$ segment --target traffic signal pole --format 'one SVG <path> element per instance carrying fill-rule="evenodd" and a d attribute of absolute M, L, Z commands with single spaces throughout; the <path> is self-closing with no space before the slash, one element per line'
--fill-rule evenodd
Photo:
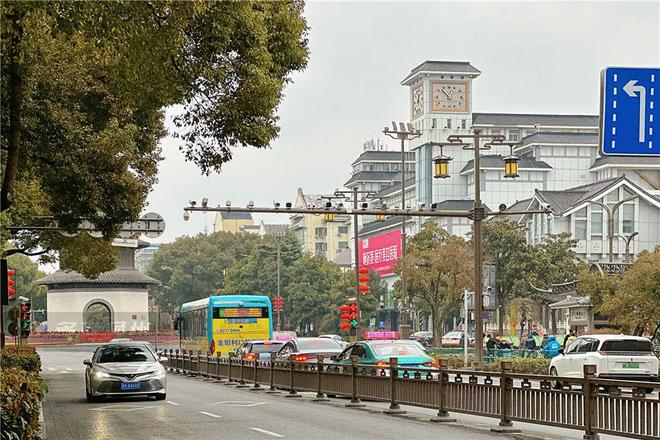
<path fill-rule="evenodd" d="M 361 293 L 359 289 L 360 284 L 359 281 L 359 260 L 358 237 L 358 217 L 357 213 L 358 207 L 358 187 L 353 187 L 353 208 L 355 213 L 353 215 L 354 243 L 355 272 L 355 283 L 356 299 L 358 319 L 358 324 L 356 327 L 356 341 L 360 341 L 360 322 L 361 316 L 360 299 Z"/>

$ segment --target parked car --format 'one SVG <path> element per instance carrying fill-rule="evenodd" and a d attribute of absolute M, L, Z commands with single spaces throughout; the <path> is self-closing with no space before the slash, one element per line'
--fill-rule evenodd
<path fill-rule="evenodd" d="M 583 378 L 583 366 L 589 364 L 596 365 L 596 376 L 600 378 L 621 380 L 658 381 L 658 359 L 653 352 L 652 343 L 648 338 L 624 335 L 583 335 L 574 340 L 566 350 L 559 350 L 559 355 L 552 359 L 549 368 L 549 374 L 553 376 Z M 560 380 L 552 384 L 558 389 L 561 385 Z"/>
<path fill-rule="evenodd" d="M 420 342 L 423 346 L 427 347 L 433 345 L 433 332 L 431 331 L 419 331 L 414 333 L 414 334 L 410 336 L 410 339 L 413 340 Z"/>
<path fill-rule="evenodd" d="M 459 348 L 464 346 L 464 331 L 454 331 L 445 334 L 442 338 L 441 343 L 443 347 L 455 347 Z M 468 334 L 468 343 L 470 346 L 474 346 L 474 340 L 473 336 Z"/>
<path fill-rule="evenodd" d="M 88 402 L 96 401 L 99 397 L 146 395 L 154 396 L 158 400 L 164 400 L 166 396 L 166 370 L 160 363 L 168 360 L 164 357 L 158 357 L 148 344 L 132 342 L 116 342 L 111 344 L 105 344 L 98 347 L 91 359 L 87 359 L 82 362 L 87 366 L 85 373 L 85 380 L 86 398 Z"/>
<path fill-rule="evenodd" d="M 256 359 L 262 361 L 266 361 L 270 360 L 272 355 L 276 353 L 285 343 L 281 341 L 259 340 L 245 342 L 237 349 L 235 354 L 240 357 L 248 361 L 252 361 Z"/>
<path fill-rule="evenodd" d="M 324 355 L 327 359 L 340 353 L 343 348 L 337 341 L 329 338 L 321 338 L 306 337 L 288 341 L 280 348 L 276 355 L 277 360 L 286 361 L 291 361 L 297 363 L 316 363 L 318 355 Z"/>
<path fill-rule="evenodd" d="M 428 354 L 417 341 L 405 340 L 377 340 L 373 341 L 361 341 L 350 345 L 338 355 L 330 360 L 337 365 L 351 365 L 351 356 L 357 356 L 359 364 L 366 364 L 375 366 L 378 372 L 383 371 L 388 371 L 390 358 L 396 357 L 399 367 L 420 368 L 439 367 L 439 362 Z M 404 373 L 400 370 L 399 375 Z"/>

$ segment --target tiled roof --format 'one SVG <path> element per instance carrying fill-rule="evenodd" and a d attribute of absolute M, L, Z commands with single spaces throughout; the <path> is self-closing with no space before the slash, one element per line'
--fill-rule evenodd
<path fill-rule="evenodd" d="M 527 126 L 532 127 L 538 124 L 540 127 L 547 126 L 556 127 L 560 126 L 581 127 L 590 127 L 597 128 L 599 125 L 599 116 L 595 115 L 570 115 L 536 114 L 520 114 L 498 113 L 473 113 L 473 126 L 485 125 L 508 126 Z"/>
<path fill-rule="evenodd" d="M 599 141 L 599 137 L 597 133 L 581 133 L 559 132 L 536 132 L 522 138 L 522 147 L 532 144 L 557 144 L 561 145 L 568 144 L 581 144 L 598 146 Z"/>
<path fill-rule="evenodd" d="M 466 199 L 461 199 L 459 200 L 447 200 L 437 203 L 436 210 L 439 211 L 468 211 L 474 208 L 474 200 Z M 486 212 L 490 212 L 490 209 L 485 204 L 481 205 L 484 207 Z"/>
<path fill-rule="evenodd" d="M 536 190 L 536 196 L 542 201 L 549 204 L 554 214 L 562 214 L 574 206 L 588 199 L 592 198 L 612 185 L 620 181 L 623 177 L 618 177 L 605 180 L 560 191 L 554 191 Z"/>
<path fill-rule="evenodd" d="M 33 284 L 50 286 L 54 285 L 71 284 L 92 284 L 96 285 L 111 284 L 141 284 L 145 285 L 160 284 L 159 281 L 144 274 L 134 269 L 116 269 L 111 271 L 102 273 L 95 279 L 90 279 L 79 273 L 74 271 L 57 271 L 49 275 L 34 282 Z"/>
<path fill-rule="evenodd" d="M 577 306 L 591 306 L 590 296 L 568 296 L 567 298 L 558 302 L 549 305 L 550 308 L 553 309 L 565 308 Z"/>
<path fill-rule="evenodd" d="M 602 157 L 597 157 L 594 163 L 590 168 L 591 169 L 606 165 L 651 165 L 655 169 L 660 168 L 660 157 L 656 157 L 650 156 L 646 157 L 632 156 L 606 156 Z"/>
<path fill-rule="evenodd" d="M 531 202 L 531 198 L 530 198 L 519 201 L 516 201 L 514 204 L 507 208 L 505 212 L 508 211 L 512 212 L 526 210 Z M 505 219 L 509 220 L 513 222 L 519 222 L 524 215 L 510 215 L 512 216 L 500 217 L 496 217 L 500 219 Z"/>
<path fill-rule="evenodd" d="M 219 213 L 220 217 L 224 220 L 252 220 L 252 215 L 248 212 L 220 211 Z"/>
<path fill-rule="evenodd" d="M 431 61 L 427 60 L 414 68 L 411 71 L 401 83 L 405 85 L 406 82 L 420 72 L 454 73 L 465 73 L 475 75 L 482 73 L 468 62 L 462 61 Z"/>
<path fill-rule="evenodd" d="M 544 161 L 539 161 L 531 157 L 524 156 L 520 158 L 519 165 L 519 170 L 528 169 L 545 169 L 549 170 L 553 168 Z M 480 166 L 483 168 L 499 168 L 504 169 L 504 156 L 500 155 L 487 155 L 485 156 L 481 156 L 480 161 Z M 464 173 L 473 169 L 473 160 L 469 160 L 460 173 Z"/>
<path fill-rule="evenodd" d="M 268 224 L 262 223 L 266 234 L 271 235 L 278 237 L 286 235 L 288 230 L 289 226 L 288 224 Z"/>
<path fill-rule="evenodd" d="M 377 151 L 366 151 L 360 154 L 356 160 L 351 164 L 354 165 L 362 161 L 381 161 L 400 162 L 401 158 L 401 154 L 400 151 Z M 415 162 L 415 151 L 410 151 L 405 153 L 405 161 L 410 162 Z"/>
<path fill-rule="evenodd" d="M 374 181 L 380 181 L 384 182 L 393 181 L 398 173 L 397 171 L 359 171 L 351 176 L 349 180 L 343 186 L 348 186 L 355 182 Z"/>
<path fill-rule="evenodd" d="M 366 236 L 376 231 L 389 229 L 391 230 L 395 229 L 395 224 L 400 228 L 402 220 L 402 216 L 391 216 L 387 217 L 385 221 L 375 221 L 368 223 L 364 224 L 362 228 L 360 228 L 358 232 L 358 236 L 361 237 Z M 407 217 L 406 222 L 412 222 L 413 220 Z"/>
<path fill-rule="evenodd" d="M 393 184 L 380 190 L 374 198 L 378 199 L 386 197 L 401 191 L 401 187 L 400 180 L 400 172 L 397 178 Z M 406 191 L 415 186 L 415 177 L 406 179 L 405 184 Z"/>

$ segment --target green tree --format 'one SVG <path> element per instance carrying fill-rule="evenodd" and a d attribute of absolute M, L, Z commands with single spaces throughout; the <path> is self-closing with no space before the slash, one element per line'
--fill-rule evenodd
<path fill-rule="evenodd" d="M 578 259 L 574 249 L 577 244 L 577 240 L 571 238 L 570 233 L 562 233 L 558 234 L 550 234 L 546 236 L 543 242 L 532 247 L 531 259 L 534 263 L 535 285 L 539 287 L 547 287 L 552 284 L 556 284 L 573 281 L 582 270 L 586 268 L 586 264 Z"/>
<path fill-rule="evenodd" d="M 533 261 L 530 256 L 535 254 L 527 243 L 524 229 L 513 222 L 497 220 L 483 223 L 483 244 L 484 260 L 494 264 L 496 268 L 495 284 L 494 288 L 497 293 L 497 298 L 499 317 L 499 333 L 503 334 L 504 318 L 503 314 L 508 303 L 514 298 L 528 296 L 530 289 L 530 282 L 536 279 Z"/>
<path fill-rule="evenodd" d="M 187 1 L 113 2 L 2 2 L 0 6 L 2 12 L 1 97 L 7 108 L 0 116 L 2 183 L 2 225 L 42 225 L 45 217 L 52 217 L 68 232 L 74 232 L 81 217 L 89 219 L 103 234 L 104 240 L 90 248 L 77 246 L 74 240 L 51 232 L 11 234 L 2 230 L 2 253 L 42 254 L 43 260 L 53 259 L 59 250 L 68 252 L 69 260 L 60 264 L 92 276 L 112 267 L 112 258 L 88 259 L 89 255 L 113 255 L 110 243 L 121 223 L 136 219 L 144 207 L 145 199 L 156 180 L 157 165 L 161 158 L 158 142 L 164 135 L 164 109 L 176 105 L 180 112 L 174 120 L 186 159 L 196 163 L 204 173 L 216 171 L 232 157 L 233 148 L 245 146 L 265 148 L 278 133 L 276 111 L 291 73 L 306 66 L 308 51 L 302 1 L 293 0 L 274 2 Z"/>
<path fill-rule="evenodd" d="M 578 283 L 577 288 L 577 294 L 584 296 L 589 296 L 592 305 L 597 311 L 602 304 L 604 299 L 612 295 L 616 294 L 619 284 L 621 280 L 621 276 L 617 275 L 604 275 L 599 272 L 592 272 L 584 268 L 577 276 Z"/>
<path fill-rule="evenodd" d="M 463 238 L 451 235 L 432 221 L 428 221 L 422 225 L 422 230 L 407 241 L 407 253 L 404 268 L 397 262 L 396 269 L 398 273 L 404 271 L 408 286 L 408 292 L 411 302 L 430 312 L 432 318 L 434 340 L 440 340 L 443 334 L 442 323 L 449 317 L 450 313 L 458 309 L 463 289 L 471 287 L 473 282 L 473 267 L 470 249 L 467 243 Z"/>
<path fill-rule="evenodd" d="M 625 273 L 616 290 L 604 297 L 598 311 L 608 316 L 613 324 L 622 327 L 628 332 L 638 335 L 650 332 L 656 338 L 660 332 L 660 247 L 656 247 L 653 252 L 643 251 L 630 269 Z"/>

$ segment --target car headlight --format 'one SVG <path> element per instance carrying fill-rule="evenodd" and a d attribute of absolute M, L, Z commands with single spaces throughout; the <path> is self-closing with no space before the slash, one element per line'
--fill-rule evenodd
<path fill-rule="evenodd" d="M 144 379 L 161 379 L 165 378 L 166 374 L 165 368 L 160 370 L 154 371 L 153 373 L 149 375 L 144 377 Z"/>
<path fill-rule="evenodd" d="M 93 375 L 97 378 L 109 378 L 110 376 L 111 375 L 107 373 L 102 371 L 97 371 L 99 372 L 94 372 Z"/>

